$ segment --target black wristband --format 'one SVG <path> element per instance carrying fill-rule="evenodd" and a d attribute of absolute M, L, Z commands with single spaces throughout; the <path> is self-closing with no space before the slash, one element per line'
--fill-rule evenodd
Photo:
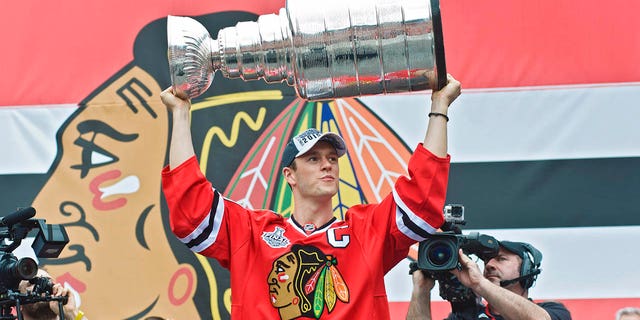
<path fill-rule="evenodd" d="M 449 117 L 446 115 L 442 113 L 432 112 L 428 114 L 428 117 L 435 116 L 441 116 L 445 118 L 447 122 L 449 121 Z"/>

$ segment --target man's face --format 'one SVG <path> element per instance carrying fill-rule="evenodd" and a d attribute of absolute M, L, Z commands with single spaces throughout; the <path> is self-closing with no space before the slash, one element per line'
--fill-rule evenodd
<path fill-rule="evenodd" d="M 520 277 L 520 272 L 519 272 L 522 260 L 519 256 L 501 247 L 500 247 L 498 255 L 487 262 L 484 269 L 484 276 L 493 283 L 500 286 L 500 281 L 514 279 Z"/>
<path fill-rule="evenodd" d="M 320 141 L 311 149 L 306 153 L 298 157 L 294 160 L 296 164 L 296 169 L 291 171 L 290 178 L 294 180 L 289 182 L 292 186 L 297 189 L 299 193 L 305 197 L 332 197 L 338 192 L 339 178 L 338 156 L 334 147 L 329 142 Z"/>
<path fill-rule="evenodd" d="M 638 315 L 634 315 L 630 314 L 628 315 L 624 315 L 620 317 L 620 320 L 640 320 L 640 316 Z"/>

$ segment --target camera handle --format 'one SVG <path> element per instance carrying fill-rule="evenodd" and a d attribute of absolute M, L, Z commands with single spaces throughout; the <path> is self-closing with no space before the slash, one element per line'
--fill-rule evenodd
<path fill-rule="evenodd" d="M 452 232 L 456 234 L 462 234 L 462 231 L 460 225 L 462 225 L 466 224 L 464 221 L 456 223 L 448 221 L 445 221 L 443 225 L 441 227 L 442 231 L 448 232 Z"/>
<path fill-rule="evenodd" d="M 61 300 L 58 300 L 58 307 L 59 313 L 58 311 L 59 320 L 63 320 L 65 319 L 64 312 L 63 304 L 66 303 L 66 299 L 64 302 L 61 298 Z"/>
<path fill-rule="evenodd" d="M 14 300 L 15 302 L 16 317 L 15 319 L 19 320 L 23 320 L 22 312 L 21 307 L 20 299 L 19 298 Z M 13 319 L 12 317 L 11 319 Z"/>

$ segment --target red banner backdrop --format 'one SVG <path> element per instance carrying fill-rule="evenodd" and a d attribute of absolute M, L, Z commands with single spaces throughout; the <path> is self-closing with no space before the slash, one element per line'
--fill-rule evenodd
<path fill-rule="evenodd" d="M 0 14 L 2 49 L 0 53 L 0 194 L 0 209 L 9 214 L 17 207 L 35 206 L 38 218 L 66 226 L 71 241 L 59 259 L 39 259 L 41 265 L 81 296 L 82 308 L 90 319 L 140 319 L 152 315 L 176 319 L 229 319 L 231 294 L 228 273 L 214 261 L 190 252 L 170 234 L 165 206 L 160 190 L 160 171 L 166 159 L 169 118 L 157 95 L 169 84 L 166 56 L 166 15 L 196 16 L 215 37 L 218 29 L 279 11 L 285 1 L 77 1 L 47 2 L 26 0 L 6 3 Z M 611 319 L 618 308 L 640 304 L 640 280 L 633 267 L 640 262 L 632 246 L 640 240 L 640 217 L 637 194 L 640 184 L 640 133 L 634 120 L 640 118 L 640 71 L 639 2 L 631 0 L 595 1 L 441 1 L 448 71 L 463 83 L 463 94 L 451 111 L 450 133 L 451 173 L 448 200 L 468 206 L 469 227 L 505 239 L 531 242 L 544 253 L 543 272 L 531 293 L 532 298 L 560 300 L 570 308 L 574 319 Z M 424 132 L 427 93 L 309 103 L 298 99 L 290 86 L 217 78 L 205 95 L 194 100 L 193 134 L 202 172 L 233 199 L 252 201 L 286 214 L 289 202 L 270 166 L 254 172 L 272 182 L 260 190 L 244 174 L 270 151 L 261 142 L 272 136 L 284 139 L 304 122 L 345 133 L 355 125 L 373 129 L 352 137 L 353 142 L 372 138 L 385 143 L 349 152 L 352 157 L 365 156 L 373 161 L 365 166 L 353 164 L 352 193 L 363 196 L 343 199 L 343 205 L 374 201 L 380 190 L 358 178 L 375 172 L 380 175 L 399 173 L 402 163 L 388 160 L 390 152 L 405 160 Z M 389 274 L 387 283 L 393 320 L 405 318 L 411 287 L 406 260 Z M 434 318 L 444 318 L 451 308 L 434 291 Z"/>

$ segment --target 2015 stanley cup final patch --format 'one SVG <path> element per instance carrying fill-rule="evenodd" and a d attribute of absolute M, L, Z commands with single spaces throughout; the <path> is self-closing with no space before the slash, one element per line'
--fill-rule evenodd
<path fill-rule="evenodd" d="M 276 226 L 274 232 L 263 232 L 262 238 L 270 247 L 275 248 L 287 248 L 290 244 L 290 240 L 284 236 L 284 229 L 280 227 Z"/>

